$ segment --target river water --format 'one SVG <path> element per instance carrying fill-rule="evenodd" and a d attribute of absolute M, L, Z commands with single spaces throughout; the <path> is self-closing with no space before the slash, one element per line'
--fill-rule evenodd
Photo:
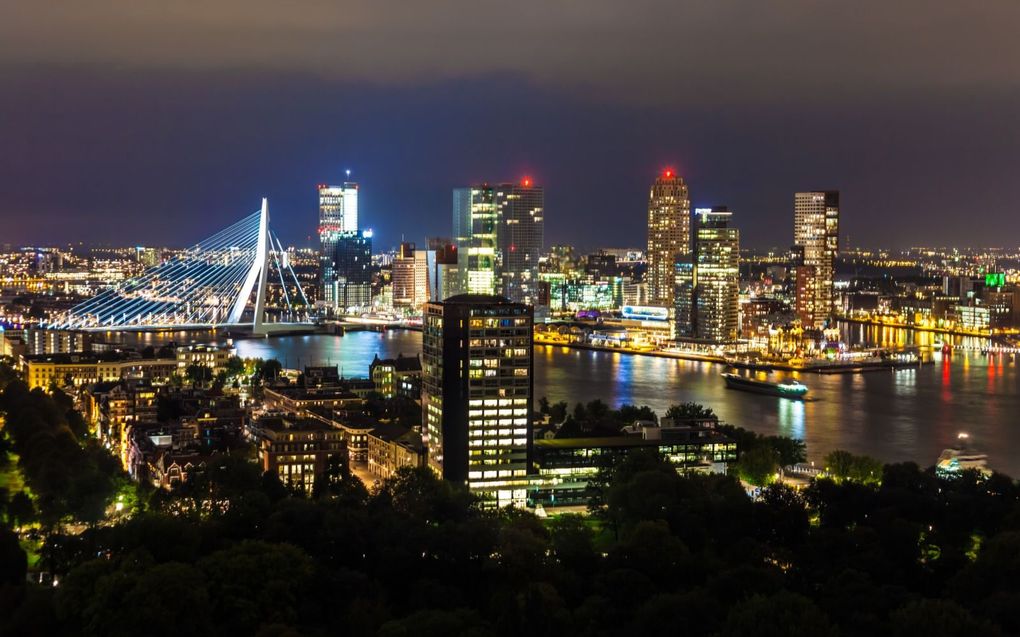
<path fill-rule="evenodd" d="M 925 467 L 933 464 L 941 450 L 953 444 L 959 431 L 969 433 L 975 446 L 988 454 L 991 467 L 1020 477 L 1020 380 L 1016 356 L 958 352 L 946 357 L 936 353 L 934 364 L 918 368 L 845 375 L 804 374 L 797 377 L 811 388 L 811 401 L 799 402 L 726 389 L 720 374 L 725 368 L 716 364 L 548 346 L 535 347 L 535 395 L 573 403 L 599 399 L 616 406 L 623 403 L 649 405 L 661 415 L 671 403 L 691 401 L 709 405 L 724 421 L 763 433 L 778 434 L 804 439 L 811 460 L 818 460 L 835 448 L 868 454 L 887 462 L 913 460 Z M 320 364 L 338 364 L 346 376 L 365 376 L 374 354 L 387 357 L 420 353 L 421 333 L 407 331 L 352 332 L 344 336 L 311 335 L 235 341 L 240 357 L 278 358 L 286 367 Z M 849 341 L 885 345 L 926 344 L 935 336 L 888 328 L 845 326 L 843 337 Z M 956 340 L 957 344 L 981 345 L 977 342 Z"/>

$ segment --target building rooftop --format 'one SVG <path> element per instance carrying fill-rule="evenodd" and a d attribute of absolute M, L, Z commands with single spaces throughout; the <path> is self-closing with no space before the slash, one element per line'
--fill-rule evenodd
<path fill-rule="evenodd" d="M 381 359 L 376 355 L 370 367 L 374 367 L 378 365 L 386 365 L 393 366 L 399 372 L 418 372 L 422 371 L 420 355 L 408 356 L 404 356 L 401 352 L 396 358 Z"/>
<path fill-rule="evenodd" d="M 285 417 L 283 418 L 272 417 L 260 419 L 257 424 L 258 428 L 275 432 L 298 431 L 308 432 L 315 431 L 333 431 L 335 428 L 324 422 L 313 418 L 301 418 Z"/>
<path fill-rule="evenodd" d="M 512 304 L 513 302 L 509 299 L 500 295 L 476 294 L 459 294 L 445 299 L 441 304 Z"/>

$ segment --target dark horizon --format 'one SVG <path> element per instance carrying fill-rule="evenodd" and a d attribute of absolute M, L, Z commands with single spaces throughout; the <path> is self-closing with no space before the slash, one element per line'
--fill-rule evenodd
<path fill-rule="evenodd" d="M 253 210 L 268 195 L 276 231 L 287 244 L 308 245 L 316 223 L 315 183 L 341 181 L 347 168 L 362 186 L 361 217 L 381 248 L 451 232 L 451 190 L 474 182 L 516 180 L 527 174 L 546 188 L 546 244 L 571 243 L 584 247 L 644 245 L 648 189 L 659 170 L 670 165 L 689 181 L 693 207 L 728 205 L 747 248 L 786 247 L 791 241 L 794 191 L 840 189 L 843 234 L 855 245 L 895 248 L 923 245 L 1012 247 L 1020 225 L 1009 189 L 1020 150 L 1018 71 L 1020 44 L 1012 35 L 1020 5 L 992 1 L 979 13 L 947 4 L 883 6 L 877 13 L 791 0 L 769 11 L 737 2 L 679 5 L 640 1 L 622 12 L 609 3 L 587 3 L 583 13 L 563 6 L 520 6 L 518 15 L 449 0 L 443 13 L 367 2 L 303 12 L 270 4 L 241 12 L 235 2 L 218 2 L 194 12 L 140 4 L 130 11 L 110 0 L 53 14 L 29 5 L 0 27 L 0 80 L 10 93 L 0 103 L 0 141 L 5 149 L 0 179 L 0 206 L 6 243 L 58 245 L 79 241 L 94 244 L 190 245 Z"/>

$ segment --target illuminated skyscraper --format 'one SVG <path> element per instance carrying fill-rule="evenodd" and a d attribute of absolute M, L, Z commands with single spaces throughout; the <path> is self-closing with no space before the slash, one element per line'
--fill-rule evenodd
<path fill-rule="evenodd" d="M 531 305 L 535 305 L 538 279 L 538 263 L 544 249 L 544 188 L 534 185 L 529 177 L 516 184 L 501 184 L 495 187 L 499 219 L 497 229 L 497 245 L 498 249 L 497 268 L 501 281 L 502 294 L 513 301 Z"/>
<path fill-rule="evenodd" d="M 535 300 L 539 259 L 544 248 L 544 189 L 533 184 L 530 178 L 526 178 L 518 184 L 506 183 L 493 185 L 485 184 L 454 190 L 453 206 L 454 216 L 454 231 L 459 257 L 459 265 L 462 287 L 467 293 L 480 294 L 502 293 L 513 301 L 534 304 Z"/>
<path fill-rule="evenodd" d="M 696 272 L 696 283 L 694 308 L 696 320 L 694 333 L 697 339 L 716 343 L 731 342 L 737 339 L 739 324 L 739 230 L 729 226 L 732 214 L 726 207 L 716 207 L 709 209 L 698 209 L 694 219 L 695 226 L 694 257 Z"/>
<path fill-rule="evenodd" d="M 328 307 L 336 307 L 340 305 L 335 295 L 337 287 L 338 274 L 335 268 L 337 247 L 341 236 L 358 237 L 358 184 L 351 182 L 344 182 L 343 186 L 334 186 L 323 184 L 318 185 L 319 209 L 319 219 L 318 234 L 320 242 L 320 284 L 322 291 L 321 298 Z"/>
<path fill-rule="evenodd" d="M 690 205 L 688 188 L 682 177 L 667 169 L 655 181 L 650 191 L 648 217 L 647 267 L 646 280 L 648 284 L 649 303 L 653 305 L 672 306 L 675 292 L 675 263 L 690 260 L 691 250 Z"/>
<path fill-rule="evenodd" d="M 822 327 L 832 314 L 834 307 L 834 288 L 835 260 L 838 253 L 839 219 L 839 191 L 816 191 L 796 193 L 795 200 L 794 240 L 797 287 L 796 310 L 804 326 Z"/>
<path fill-rule="evenodd" d="M 497 229 L 499 218 L 496 202 L 495 189 L 487 184 L 465 188 L 458 188 L 453 191 L 453 224 L 458 256 L 458 268 L 461 279 L 461 288 L 466 294 L 493 294 L 496 290 L 496 279 Z"/>
<path fill-rule="evenodd" d="M 365 230 L 361 232 L 341 232 L 334 240 L 332 268 L 335 275 L 327 291 L 328 298 L 332 299 L 332 307 L 341 310 L 349 308 L 363 308 L 369 306 L 372 301 L 371 291 L 372 273 L 371 264 L 372 242 L 372 230 Z"/>
<path fill-rule="evenodd" d="M 423 381 L 422 388 L 423 438 L 427 446 L 429 465 L 448 480 L 464 484 L 496 506 L 523 505 L 526 499 L 527 477 L 532 436 L 530 418 L 533 389 L 533 308 L 493 295 L 465 294 L 452 297 L 443 302 L 426 304 L 423 325 Z"/>

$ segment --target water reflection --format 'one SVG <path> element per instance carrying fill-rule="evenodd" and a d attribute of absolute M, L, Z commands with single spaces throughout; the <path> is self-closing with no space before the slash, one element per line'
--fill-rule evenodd
<path fill-rule="evenodd" d="M 806 405 L 805 401 L 781 399 L 778 402 L 779 435 L 800 439 L 805 439 L 805 415 Z"/>
<path fill-rule="evenodd" d="M 819 459 L 829 450 L 840 448 L 890 461 L 912 460 L 928 467 L 943 448 L 952 444 L 960 430 L 968 431 L 994 467 L 1020 477 L 1020 375 L 1014 360 L 960 351 L 945 357 L 936 354 L 935 364 L 907 370 L 849 375 L 802 374 L 801 380 L 811 388 L 812 402 L 801 403 L 727 389 L 720 375 L 724 368 L 708 363 L 567 349 L 559 346 L 535 347 L 535 395 L 572 404 L 599 398 L 615 406 L 623 402 L 648 405 L 661 415 L 673 403 L 692 401 L 710 406 L 723 420 L 764 433 L 803 436 L 812 459 Z M 376 351 L 383 357 L 420 352 L 420 333 L 395 331 L 386 333 L 358 332 L 341 337 L 322 335 L 241 341 L 236 344 L 241 356 L 277 357 L 293 366 L 329 361 L 341 365 L 348 376 L 364 375 Z M 854 326 L 848 334 L 880 337 L 878 328 Z M 905 331 L 880 328 L 893 334 L 892 339 L 907 339 Z"/>

